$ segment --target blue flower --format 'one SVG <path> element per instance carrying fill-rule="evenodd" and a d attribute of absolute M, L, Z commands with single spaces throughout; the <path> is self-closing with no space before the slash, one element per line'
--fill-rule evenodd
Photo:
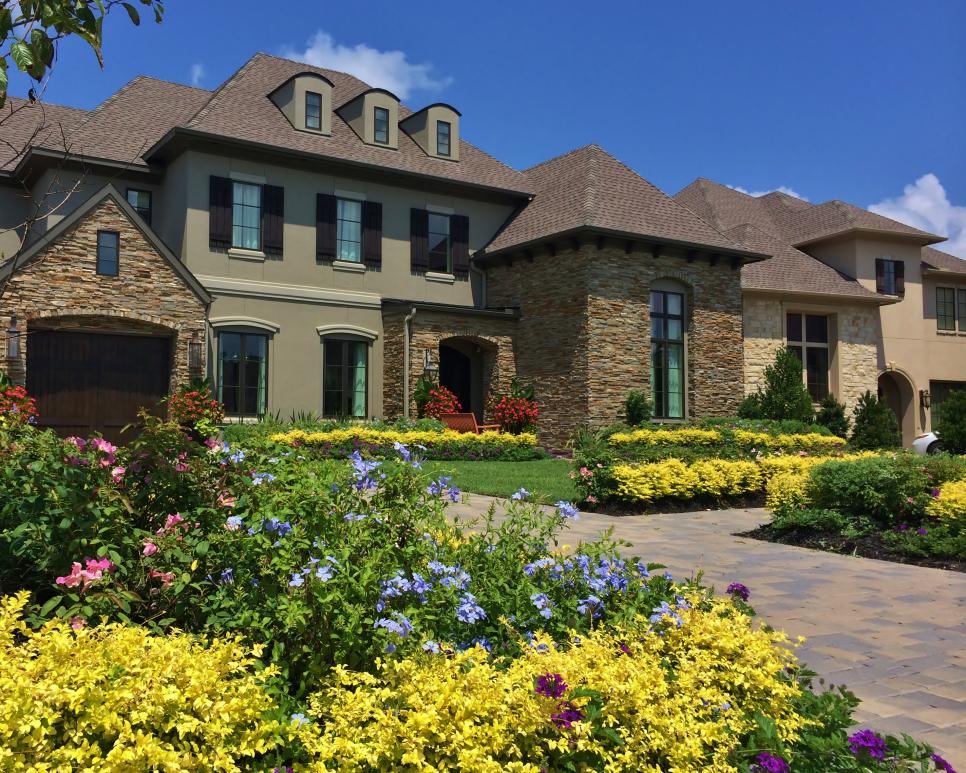
<path fill-rule="evenodd" d="M 375 470 L 381 465 L 381 462 L 363 460 L 360 452 L 356 450 L 350 456 L 353 469 L 353 475 L 356 481 L 355 486 L 358 491 L 377 488 L 379 483 L 370 475 Z"/>
<path fill-rule="evenodd" d="M 321 564 L 316 567 L 314 576 L 319 580 L 325 582 L 329 580 L 334 576 L 335 572 L 334 568 L 329 564 Z"/>
<path fill-rule="evenodd" d="M 310 720 L 305 717 L 304 713 L 293 713 L 290 718 L 292 722 L 299 726 L 309 723 Z"/>
<path fill-rule="evenodd" d="M 671 608 L 667 601 L 663 601 L 661 605 L 652 609 L 652 614 L 649 619 L 653 623 L 657 623 L 662 622 L 665 617 L 670 617 L 679 628 L 683 625 L 683 620 L 672 607 Z"/>
<path fill-rule="evenodd" d="M 646 579 L 651 576 L 649 571 L 646 566 L 642 561 L 637 561 L 636 566 L 638 572 L 642 578 Z"/>
<path fill-rule="evenodd" d="M 438 654 L 441 652 L 441 648 L 435 641 L 431 640 L 427 640 L 422 646 L 423 651 L 434 654 Z"/>
<path fill-rule="evenodd" d="M 461 622 L 468 624 L 473 624 L 481 620 L 486 619 L 486 614 L 482 607 L 478 604 L 473 594 L 466 591 L 460 598 L 460 603 L 457 612 L 457 619 Z"/>
<path fill-rule="evenodd" d="M 554 559 L 548 557 L 544 557 L 532 562 L 524 565 L 523 570 L 526 576 L 531 577 L 535 574 L 537 570 L 553 566 L 555 563 Z"/>
<path fill-rule="evenodd" d="M 555 504 L 561 516 L 568 519 L 575 520 L 579 519 L 579 512 L 575 506 L 567 501 L 562 500 L 555 503 Z"/>
<path fill-rule="evenodd" d="M 577 610 L 581 614 L 585 614 L 590 613 L 593 619 L 599 618 L 604 605 L 597 596 L 591 595 L 586 598 L 579 600 Z"/>
<path fill-rule="evenodd" d="M 552 608 L 553 604 L 549 598 L 545 593 L 534 593 L 529 597 L 538 610 L 540 615 L 546 619 L 550 619 L 553 615 Z"/>
<path fill-rule="evenodd" d="M 511 495 L 511 499 L 516 501 L 520 501 L 527 498 L 532 494 L 526 489 L 522 487 Z"/>
<path fill-rule="evenodd" d="M 243 520 L 241 516 L 229 516 L 226 520 L 225 524 L 225 528 L 230 531 L 236 531 L 241 528 L 243 524 Z"/>
<path fill-rule="evenodd" d="M 229 456 L 229 460 L 236 464 L 242 462 L 245 458 L 245 454 L 243 450 L 239 449 L 240 450 L 236 451 Z M 227 454 L 228 451 L 228 445 L 226 442 L 224 449 Z"/>
<path fill-rule="evenodd" d="M 411 453 L 407 447 L 403 444 L 397 441 L 393 445 L 395 451 L 400 454 L 401 458 L 407 463 L 411 461 Z"/>
<path fill-rule="evenodd" d="M 234 580 L 233 569 L 229 567 L 230 568 L 223 569 L 220 576 L 221 582 L 225 584 L 233 584 Z"/>
<path fill-rule="evenodd" d="M 349 512 L 343 518 L 344 521 L 359 521 L 364 520 L 367 516 L 364 514 L 360 514 Z"/>
<path fill-rule="evenodd" d="M 266 532 L 272 533 L 276 533 L 282 538 L 292 531 L 292 525 L 288 522 L 283 522 L 278 519 L 273 517 L 263 523 L 263 527 Z"/>
<path fill-rule="evenodd" d="M 253 485 L 260 485 L 264 482 L 272 482 L 276 479 L 274 475 L 270 473 L 254 473 L 252 476 L 252 481 Z"/>
<path fill-rule="evenodd" d="M 390 632 L 403 638 L 407 636 L 413 629 L 412 624 L 406 616 L 397 612 L 393 614 L 393 618 L 381 618 L 376 620 L 374 624 L 374 628 L 384 628 Z"/>
<path fill-rule="evenodd" d="M 289 587 L 302 587 L 304 584 L 304 575 L 300 572 L 292 573 L 291 578 L 289 582 Z"/>

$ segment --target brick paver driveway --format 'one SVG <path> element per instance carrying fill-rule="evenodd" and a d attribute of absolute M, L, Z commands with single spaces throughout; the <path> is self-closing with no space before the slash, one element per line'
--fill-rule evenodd
<path fill-rule="evenodd" d="M 856 719 L 886 733 L 907 732 L 935 746 L 959 771 L 966 765 L 966 574 L 809 550 L 732 536 L 768 520 L 764 510 L 725 510 L 661 515 L 618 517 L 582 513 L 579 521 L 571 524 L 565 543 L 594 538 L 608 527 L 633 546 L 632 552 L 647 560 L 666 564 L 675 577 L 684 578 L 703 569 L 705 582 L 722 590 L 732 581 L 744 582 L 751 590 L 751 602 L 764 620 L 793 637 L 801 635 L 809 640 L 798 652 L 799 657 L 828 682 L 848 685 L 863 701 Z M 470 494 L 449 512 L 466 517 L 484 511 L 494 499 Z"/>

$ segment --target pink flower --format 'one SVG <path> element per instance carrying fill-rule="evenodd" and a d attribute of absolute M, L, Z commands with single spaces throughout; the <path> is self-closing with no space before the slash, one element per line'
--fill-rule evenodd
<path fill-rule="evenodd" d="M 66 463 L 72 466 L 85 466 L 89 465 L 89 460 L 81 458 L 75 455 L 70 455 L 65 458 L 65 463 Z"/>
<path fill-rule="evenodd" d="M 599 501 L 598 500 L 595 496 L 591 494 L 586 497 L 586 501 L 590 504 L 595 504 Z"/>
<path fill-rule="evenodd" d="M 178 513 L 168 515 L 164 525 L 156 531 L 157 535 L 162 536 L 166 533 L 176 528 L 181 524 L 184 523 L 184 518 Z M 183 528 L 187 528 L 186 524 Z"/>
<path fill-rule="evenodd" d="M 73 562 L 71 571 L 68 575 L 57 577 L 55 582 L 69 588 L 73 588 L 80 585 L 84 591 L 94 582 L 102 579 L 104 571 L 112 572 L 116 567 L 109 559 L 85 559 L 86 567 L 82 568 L 80 562 Z"/>
<path fill-rule="evenodd" d="M 589 478 L 593 476 L 593 472 L 585 466 L 582 466 L 579 471 L 580 475 L 584 478 Z"/>
<path fill-rule="evenodd" d="M 172 583 L 175 576 L 173 572 L 162 572 L 158 570 L 150 570 L 148 575 L 150 579 L 160 579 L 162 582 L 162 587 L 165 588 L 169 587 Z"/>
<path fill-rule="evenodd" d="M 179 462 L 174 465 L 174 470 L 179 473 L 183 473 L 186 472 L 190 469 L 189 465 L 185 464 L 181 462 Z"/>
<path fill-rule="evenodd" d="M 213 436 L 205 439 L 204 444 L 209 450 L 215 450 L 221 448 L 221 444 L 216 437 Z"/>
<path fill-rule="evenodd" d="M 99 461 L 100 466 L 105 467 L 109 467 L 115 463 L 115 454 L 117 447 L 102 438 L 92 438 L 89 445 L 94 448 L 96 452 L 105 455 Z"/>
<path fill-rule="evenodd" d="M 70 443 L 76 447 L 79 451 L 83 451 L 86 448 L 87 442 L 84 438 L 73 436 L 69 436 L 71 437 L 65 438 L 66 442 Z"/>
<path fill-rule="evenodd" d="M 118 466 L 113 468 L 111 472 L 113 481 L 116 483 L 121 483 L 124 475 L 126 471 L 126 467 Z"/>
<path fill-rule="evenodd" d="M 236 502 L 236 497 L 230 495 L 230 491 L 224 490 L 219 493 L 217 500 L 217 504 L 222 507 L 231 508 L 235 506 Z"/>
<path fill-rule="evenodd" d="M 85 628 L 87 624 L 85 618 L 78 616 L 73 616 L 70 621 L 71 628 L 75 631 L 79 631 Z"/>
<path fill-rule="evenodd" d="M 56 584 L 60 584 L 70 588 L 80 585 L 82 580 L 81 576 L 82 570 L 81 564 L 78 562 L 73 562 L 70 574 L 63 576 L 56 577 Z"/>
<path fill-rule="evenodd" d="M 142 554 L 147 557 L 155 554 L 158 550 L 157 545 L 152 542 L 146 542 L 143 548 Z"/>

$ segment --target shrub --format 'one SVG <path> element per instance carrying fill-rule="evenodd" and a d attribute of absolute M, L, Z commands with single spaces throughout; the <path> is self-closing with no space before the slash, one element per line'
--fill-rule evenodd
<path fill-rule="evenodd" d="M 774 512 L 777 517 L 783 516 L 791 512 L 803 510 L 809 504 L 808 485 L 809 478 L 807 473 L 787 471 L 783 471 L 771 476 L 766 486 L 766 506 Z"/>
<path fill-rule="evenodd" d="M 503 432 L 515 434 L 533 430 L 536 426 L 539 415 L 539 408 L 536 402 L 529 398 L 504 395 L 498 398 L 492 398 L 487 410 Z"/>
<path fill-rule="evenodd" d="M 835 510 L 807 508 L 789 508 L 776 511 L 771 525 L 774 530 L 780 533 L 796 530 L 804 530 L 822 533 L 840 533 L 850 528 L 852 525 L 848 518 Z"/>
<path fill-rule="evenodd" d="M 942 403 L 936 430 L 941 441 L 943 450 L 955 454 L 966 454 L 966 391 L 957 390 L 950 393 Z"/>
<path fill-rule="evenodd" d="M 186 635 L 153 636 L 144 628 L 115 625 L 86 626 L 56 619 L 33 631 L 19 619 L 28 595 L 24 592 L 0 599 L 0 701 L 3 711 L 0 723 L 0 764 L 6 769 L 30 769 L 43 762 L 45 769 L 223 771 L 264 769 L 292 732 L 264 688 L 274 669 L 253 671 L 254 659 L 235 639 L 216 640 L 207 646 Z"/>
<path fill-rule="evenodd" d="M 765 419 L 761 399 L 761 392 L 759 388 L 759 391 L 745 396 L 739 404 L 737 412 L 738 417 L 742 419 L 753 420 Z"/>
<path fill-rule="evenodd" d="M 438 419 L 445 414 L 458 413 L 462 410 L 462 406 L 454 393 L 444 386 L 439 385 L 429 389 L 427 399 L 423 407 L 422 416 L 430 418 Z"/>
<path fill-rule="evenodd" d="M 966 530 L 961 521 L 943 521 L 939 522 L 928 522 L 917 528 L 906 524 L 901 524 L 897 528 L 883 532 L 883 542 L 891 548 L 911 557 L 920 558 L 946 558 L 961 561 L 966 558 Z"/>
<path fill-rule="evenodd" d="M 828 429 L 835 435 L 841 438 L 848 438 L 850 424 L 845 412 L 845 405 L 836 400 L 834 394 L 829 393 L 820 404 L 820 409 L 816 415 L 815 421 Z"/>
<path fill-rule="evenodd" d="M 950 521 L 959 521 L 966 525 L 966 480 L 947 482 L 939 488 L 930 492 L 934 498 L 928 502 L 925 509 L 928 516 Z"/>
<path fill-rule="evenodd" d="M 892 410 L 869 391 L 866 391 L 859 399 L 853 411 L 853 427 L 850 442 L 853 447 L 860 449 L 873 449 L 897 447 L 901 445 L 901 437 L 898 422 Z"/>
<path fill-rule="evenodd" d="M 656 616 L 661 635 L 647 634 L 647 619 L 610 631 L 596 631 L 564 647 L 541 635 L 504 669 L 479 648 L 455 655 L 419 655 L 400 661 L 385 661 L 374 676 L 339 670 L 331 687 L 312 698 L 312 711 L 323 730 L 305 743 L 321 764 L 373 770 L 401 769 L 416 764 L 435 770 L 498 771 L 582 770 L 732 769 L 753 753 L 742 749 L 743 742 L 766 716 L 777 742 L 794 740 L 808 721 L 793 709 L 802 687 L 787 674 L 795 664 L 783 634 L 750 627 L 750 619 L 729 600 L 699 603 L 696 598 Z"/>
<path fill-rule="evenodd" d="M 652 413 L 652 406 L 651 401 L 644 391 L 637 390 L 630 390 L 624 402 L 624 415 L 626 423 L 630 426 L 635 427 L 640 425 L 650 420 Z"/>
<path fill-rule="evenodd" d="M 716 459 L 700 460 L 688 465 L 678 459 L 668 459 L 661 462 L 633 466 L 627 465 L 616 465 L 612 471 L 616 486 L 613 496 L 626 503 L 649 504 L 662 499 L 691 499 L 697 497 L 719 498 L 757 492 L 763 488 L 763 478 L 759 466 L 753 461 L 732 461 Z"/>
<path fill-rule="evenodd" d="M 218 424 L 224 420 L 224 408 L 212 395 L 209 385 L 202 383 L 197 385 L 181 386 L 167 398 L 167 404 L 169 419 L 186 430 L 191 431 L 202 438 L 214 435 Z"/>
<path fill-rule="evenodd" d="M 804 385 L 802 378 L 802 364 L 797 354 L 786 346 L 778 350 L 773 364 L 766 367 L 764 376 L 765 384 L 764 389 L 759 389 L 754 401 L 761 418 L 780 420 L 790 419 L 810 423 L 814 417 L 811 397 Z M 746 415 L 745 418 L 758 418 L 758 416 Z"/>

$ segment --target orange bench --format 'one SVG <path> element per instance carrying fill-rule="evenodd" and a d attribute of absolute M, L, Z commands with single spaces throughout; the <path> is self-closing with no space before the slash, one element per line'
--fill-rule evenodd
<path fill-rule="evenodd" d="M 495 424 L 488 424 L 478 425 L 474 413 L 453 413 L 440 415 L 440 419 L 447 428 L 458 432 L 478 434 L 485 431 L 499 431 L 501 425 Z"/>

